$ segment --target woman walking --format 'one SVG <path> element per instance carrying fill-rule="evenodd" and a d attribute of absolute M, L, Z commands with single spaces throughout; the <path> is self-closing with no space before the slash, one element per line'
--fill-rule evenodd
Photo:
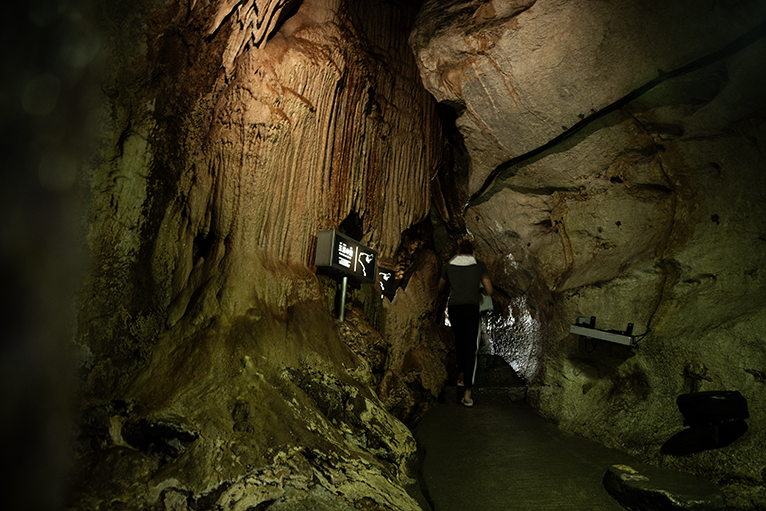
<path fill-rule="evenodd" d="M 450 291 L 448 303 L 449 318 L 455 336 L 457 361 L 459 376 L 458 385 L 464 384 L 464 395 L 461 402 L 464 406 L 473 406 L 471 394 L 475 376 L 477 354 L 480 336 L 480 303 L 482 293 L 491 295 L 493 291 L 492 285 L 486 265 L 474 257 L 474 246 L 469 240 L 463 240 L 458 247 L 458 254 L 449 261 L 442 270 L 439 286 L 439 292 Z"/>

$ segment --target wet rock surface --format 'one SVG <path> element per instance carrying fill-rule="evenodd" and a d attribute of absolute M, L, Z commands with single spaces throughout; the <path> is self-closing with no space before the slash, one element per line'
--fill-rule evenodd
<path fill-rule="evenodd" d="M 403 420 L 417 418 L 442 387 L 440 333 L 421 326 L 431 312 L 435 255 L 421 277 L 412 276 L 408 290 L 414 316 L 398 323 L 392 314 L 389 339 L 383 336 L 386 320 L 373 284 L 349 285 L 349 322 L 336 319 L 337 275 L 318 275 L 313 259 L 318 229 L 339 229 L 376 250 L 384 261 L 394 261 L 403 232 L 430 214 L 429 180 L 442 160 L 441 129 L 433 100 L 422 86 L 407 39 L 418 5 L 307 0 L 300 2 L 111 2 L 97 13 L 104 51 L 99 86 L 102 124 L 96 153 L 90 161 L 87 240 L 91 265 L 80 294 L 76 343 L 81 354 L 81 394 L 75 483 L 69 499 L 73 509 L 161 509 L 420 509 L 403 488 L 413 482 L 406 466 L 417 447 Z"/>
<path fill-rule="evenodd" d="M 523 403 L 526 395 L 526 383 L 513 370 L 503 358 L 498 355 L 492 355 L 488 353 L 480 353 L 477 358 L 476 378 L 472 390 L 472 398 L 477 405 Z M 440 397 L 440 402 L 450 404 L 460 404 L 464 391 L 464 387 L 456 385 L 456 378 L 452 378 L 445 387 Z"/>
<path fill-rule="evenodd" d="M 759 332 L 766 328 L 763 241 L 766 232 L 762 141 L 766 139 L 763 96 L 757 91 L 766 84 L 766 74 L 759 62 L 766 45 L 761 24 L 766 18 L 763 4 L 677 3 L 623 1 L 604 3 L 552 0 L 509 2 L 437 1 L 426 1 L 410 38 L 425 85 L 441 103 L 453 106 L 463 146 L 456 154 L 466 198 L 483 189 L 468 205 L 463 218 L 495 280 L 497 310 L 501 312 L 491 334 L 516 372 L 529 382 L 527 401 L 562 428 L 642 456 L 656 464 L 699 474 L 719 484 L 731 507 L 766 506 L 763 475 L 766 410 L 760 403 L 764 383 L 756 376 L 764 358 Z M 748 432 L 724 449 L 711 449 L 688 456 L 674 456 L 661 447 L 681 429 L 682 418 L 674 406 L 677 395 L 693 391 L 737 390 L 751 402 Z M 754 29 L 760 35 L 739 50 L 688 73 L 663 82 L 562 139 L 561 135 L 663 74 L 712 55 Z M 597 316 L 597 328 L 622 331 L 633 322 L 638 350 L 604 342 L 585 342 L 568 331 L 578 318 Z M 457 214 L 445 199 L 439 213 L 448 225 Z M 441 174 L 437 191 L 454 182 L 454 175 Z M 533 158 L 506 164 L 539 147 Z"/>
<path fill-rule="evenodd" d="M 712 483 L 685 473 L 676 472 L 643 465 L 612 465 L 604 476 L 604 486 L 615 499 L 627 509 L 634 511 L 661 511 L 684 510 L 714 511 L 727 509 L 725 499 L 721 491 Z"/>
<path fill-rule="evenodd" d="M 522 403 L 489 404 L 478 401 L 470 408 L 454 404 L 441 404 L 430 410 L 415 430 L 415 436 L 423 448 L 424 456 L 421 466 L 421 483 L 434 509 L 449 511 L 472 509 L 495 511 L 514 509 L 559 511 L 584 510 L 619 511 L 625 509 L 606 490 L 601 482 L 605 470 L 610 464 L 634 461 L 629 455 L 562 431 Z"/>
<path fill-rule="evenodd" d="M 156 345 L 149 365 L 119 402 L 97 406 L 93 399 L 82 404 L 93 411 L 83 423 L 76 482 L 72 491 L 73 508 L 84 509 L 120 505 L 122 509 L 145 509 L 160 506 L 176 509 L 237 509 L 242 505 L 280 508 L 356 509 L 358 505 L 408 510 L 420 509 L 403 488 L 412 483 L 407 466 L 417 447 L 410 431 L 385 409 L 373 390 L 364 383 L 368 369 L 341 340 L 339 322 L 327 316 L 322 303 L 296 305 L 284 320 L 275 322 L 251 309 L 248 316 L 225 320 L 219 317 L 214 325 L 189 339 L 167 333 Z"/>
<path fill-rule="evenodd" d="M 452 237 L 471 235 L 496 284 L 496 313 L 491 328 L 499 353 L 529 385 L 527 401 L 561 428 L 719 483 L 733 509 L 765 503 L 763 383 L 766 207 L 763 41 L 674 81 L 669 81 L 530 160 L 502 170 L 466 211 L 463 203 L 505 162 L 542 144 L 654 77 L 722 47 L 766 16 L 760 2 L 600 2 L 549 0 L 508 2 L 430 1 L 419 3 L 305 0 L 301 2 L 111 2 L 97 13 L 104 28 L 98 147 L 83 177 L 90 194 L 83 230 L 91 264 L 79 295 L 75 341 L 80 360 L 81 395 L 75 508 L 170 509 L 247 508 L 418 509 L 403 489 L 412 482 L 406 463 L 415 451 L 414 439 L 402 421 L 417 422 L 441 392 L 449 369 L 449 338 L 434 289 Z M 392 301 L 381 306 L 371 286 L 352 288 L 349 321 L 340 326 L 333 316 L 334 284 L 313 267 L 313 243 L 318 229 L 340 229 L 378 250 L 383 263 L 402 264 L 402 287 Z M 682 426 L 674 398 L 691 390 L 737 389 L 750 401 L 751 429 L 723 448 L 677 456 L 660 449 Z M 640 349 L 582 343 L 567 332 L 576 316 L 593 316 L 607 330 L 635 323 Z M 414 240 L 401 251 L 403 234 L 422 221 L 431 224 L 435 246 Z M 441 121 L 453 122 L 445 142 Z"/>

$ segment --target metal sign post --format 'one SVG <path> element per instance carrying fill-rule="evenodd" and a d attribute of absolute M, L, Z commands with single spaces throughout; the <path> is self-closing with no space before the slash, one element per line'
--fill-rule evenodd
<path fill-rule="evenodd" d="M 344 322 L 345 312 L 346 295 L 347 289 L 348 277 L 344 276 L 342 280 L 341 299 L 339 318 L 340 322 Z"/>

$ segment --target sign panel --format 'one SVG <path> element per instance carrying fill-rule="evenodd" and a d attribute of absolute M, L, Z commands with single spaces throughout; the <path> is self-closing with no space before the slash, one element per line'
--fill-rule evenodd
<path fill-rule="evenodd" d="M 395 271 L 380 267 L 378 269 L 379 284 L 382 294 L 390 298 L 394 297 L 396 292 L 397 286 Z"/>
<path fill-rule="evenodd" d="M 346 236 L 334 230 L 318 231 L 317 238 L 317 249 L 314 263 L 318 267 L 329 267 L 365 282 L 373 283 L 376 278 L 377 252 Z"/>

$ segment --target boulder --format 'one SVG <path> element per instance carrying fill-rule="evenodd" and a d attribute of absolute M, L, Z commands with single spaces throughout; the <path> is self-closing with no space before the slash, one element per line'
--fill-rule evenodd
<path fill-rule="evenodd" d="M 630 511 L 670 511 L 677 510 L 700 511 L 714 511 L 727 509 L 723 493 L 713 484 L 685 473 L 661 469 L 644 465 L 629 466 L 625 465 L 612 465 L 606 473 L 603 482 L 606 489 L 620 504 Z"/>

